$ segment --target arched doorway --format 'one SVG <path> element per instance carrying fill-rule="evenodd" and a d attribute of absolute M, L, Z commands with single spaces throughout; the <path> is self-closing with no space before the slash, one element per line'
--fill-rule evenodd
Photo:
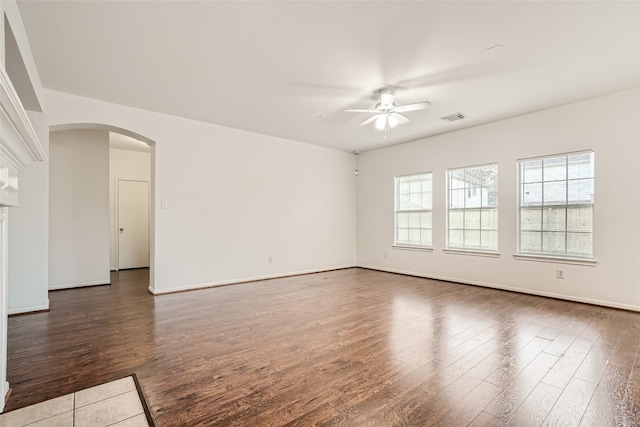
<path fill-rule="evenodd" d="M 113 220 L 113 215 L 117 220 L 117 213 L 113 211 L 118 207 L 110 200 L 105 215 L 107 215 L 110 229 L 107 244 L 102 239 L 98 244 L 103 246 L 97 249 L 100 253 L 91 257 L 87 256 L 83 261 L 100 259 L 102 263 L 98 267 L 94 266 L 94 278 L 96 268 L 105 272 L 98 275 L 96 280 L 91 279 L 87 280 L 77 277 L 56 279 L 56 241 L 63 241 L 70 245 L 74 243 L 71 235 L 76 234 L 76 238 L 88 245 L 87 236 L 78 236 L 81 232 L 74 227 L 80 227 L 80 223 L 71 218 L 66 218 L 64 213 L 58 215 L 54 209 L 56 192 L 65 190 L 56 188 L 51 175 L 50 190 L 51 206 L 50 219 L 50 289 L 61 289 L 71 287 L 75 287 L 73 281 L 78 286 L 87 286 L 105 283 L 108 279 L 108 271 L 120 268 L 116 260 L 114 264 L 114 251 L 117 258 L 118 251 L 113 249 L 112 245 L 117 243 L 117 229 L 118 222 Z M 55 135 L 104 135 L 107 140 L 109 134 L 123 135 L 148 146 L 150 159 L 148 174 L 148 216 L 149 288 L 153 290 L 154 284 L 155 258 L 155 169 L 155 144 L 152 140 L 134 132 L 114 126 L 94 123 L 75 123 L 53 126 L 49 126 L 50 141 L 56 141 Z M 117 188 L 112 192 L 115 178 L 136 178 L 132 176 L 121 176 L 113 177 L 109 175 L 108 180 L 111 188 L 109 192 L 110 198 L 117 194 Z M 82 180 L 82 173 L 80 170 L 67 185 L 79 186 L 80 190 L 83 184 L 90 184 L 75 181 Z M 54 150 L 50 159 L 50 174 L 61 169 L 56 167 L 56 156 Z M 61 265 L 59 270 L 67 272 L 75 270 L 67 265 Z M 85 189 L 86 195 L 91 196 L 91 190 Z M 76 258 L 82 258 L 85 254 L 78 253 Z M 109 156 L 108 146 L 103 153 Z M 87 175 L 92 173 L 92 169 L 87 170 Z M 59 227 L 54 221 L 60 220 Z M 106 162 L 108 169 L 109 161 L 107 156 Z M 84 215 L 85 219 L 91 215 Z M 63 233 L 67 235 L 59 236 Z M 91 249 L 96 250 L 95 246 Z"/>

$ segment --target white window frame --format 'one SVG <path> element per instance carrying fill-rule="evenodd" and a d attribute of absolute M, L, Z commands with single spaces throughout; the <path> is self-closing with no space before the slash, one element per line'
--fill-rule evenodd
<path fill-rule="evenodd" d="M 428 251 L 432 251 L 433 239 L 433 220 L 432 216 L 433 208 L 433 174 L 430 170 L 429 172 L 423 172 L 412 174 L 394 176 L 394 243 L 392 247 L 398 249 L 421 250 Z M 399 182 L 404 178 L 422 177 L 423 176 L 429 176 L 431 181 L 431 198 L 430 202 L 431 208 L 427 208 L 423 205 L 420 209 L 405 209 L 401 210 L 399 207 L 400 203 Z M 413 213 L 427 213 L 431 214 L 431 221 L 428 228 L 422 227 L 422 226 L 418 229 L 427 229 L 431 231 L 431 244 L 427 245 L 417 244 L 413 244 L 405 242 L 400 242 L 398 236 L 399 232 L 398 218 L 399 214 L 410 214 Z M 411 230 L 412 226 L 407 228 Z"/>
<path fill-rule="evenodd" d="M 595 194 L 595 162 L 594 149 L 572 152 L 555 154 L 521 159 L 517 160 L 517 252 L 514 256 L 515 259 L 534 261 L 554 262 L 584 265 L 595 265 L 593 238 L 594 234 L 595 199 L 593 195 L 590 203 L 569 203 L 568 196 L 564 204 L 544 204 L 544 183 L 553 181 L 544 181 L 544 167 L 541 171 L 542 192 L 540 205 L 524 205 L 523 200 L 523 189 L 525 184 L 532 184 L 523 180 L 523 173 L 522 166 L 525 162 L 539 160 L 544 164 L 545 160 L 564 157 L 567 161 L 564 182 L 568 192 L 568 183 L 573 180 L 593 179 L 594 192 Z M 583 256 L 579 254 L 567 252 L 567 239 L 569 223 L 566 219 L 569 208 L 591 207 L 592 213 L 591 233 L 591 254 Z M 564 254 L 550 251 L 545 252 L 543 247 L 544 237 L 544 221 L 543 217 L 545 207 L 556 209 L 565 209 L 565 220 L 564 224 L 565 244 Z M 542 213 L 540 230 L 541 240 L 541 252 L 527 251 L 522 251 L 521 245 L 522 231 L 522 222 L 521 213 L 524 208 L 533 208 L 539 207 Z M 569 178 L 568 169 L 569 165 L 568 160 L 569 156 L 591 153 L 591 164 L 593 171 L 591 177 Z M 562 182 L 556 180 L 552 182 Z M 578 231 L 570 231 L 575 233 Z"/>
<path fill-rule="evenodd" d="M 496 231 L 496 244 L 495 248 L 486 248 L 481 246 L 452 246 L 450 242 L 450 211 L 454 210 L 463 212 L 463 218 L 468 210 L 479 210 L 480 214 L 480 228 L 477 229 L 481 237 L 483 229 L 482 226 L 482 215 L 483 211 L 496 210 L 496 217 L 499 211 L 499 188 L 496 196 L 497 204 L 495 207 L 491 206 L 484 206 L 482 201 L 483 197 L 481 190 L 480 195 L 481 202 L 479 207 L 451 208 L 451 190 L 455 190 L 451 188 L 451 184 L 452 174 L 457 171 L 493 166 L 496 166 L 497 175 L 496 180 L 498 180 L 499 174 L 499 166 L 497 162 L 460 167 L 447 169 L 445 174 L 446 182 L 446 247 L 442 252 L 453 254 L 465 254 L 495 257 L 499 257 L 499 221 L 497 224 L 495 230 L 484 230 L 487 231 Z M 458 190 L 464 190 L 464 195 L 469 197 L 476 196 L 476 191 L 477 187 L 473 188 L 471 187 L 467 188 L 457 189 Z M 466 218 L 463 220 L 464 228 L 462 229 L 463 235 L 466 230 Z M 475 228 L 468 230 L 476 230 Z M 498 186 L 498 181 L 495 185 Z"/>

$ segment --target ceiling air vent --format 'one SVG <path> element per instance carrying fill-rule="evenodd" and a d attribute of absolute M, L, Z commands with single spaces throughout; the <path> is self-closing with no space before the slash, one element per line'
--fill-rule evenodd
<path fill-rule="evenodd" d="M 466 117 L 461 113 L 459 112 L 457 113 L 456 113 L 448 115 L 441 117 L 441 119 L 447 122 L 451 122 L 463 119 Z"/>

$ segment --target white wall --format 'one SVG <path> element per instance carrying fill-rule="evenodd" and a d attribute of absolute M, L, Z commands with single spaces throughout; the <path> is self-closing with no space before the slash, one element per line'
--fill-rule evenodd
<path fill-rule="evenodd" d="M 640 256 L 640 223 L 639 219 L 640 193 L 632 183 L 640 183 L 640 89 L 636 88 L 585 101 L 391 147 L 363 153 L 358 157 L 358 232 L 357 243 L 358 265 L 379 269 L 571 299 L 640 310 L 640 271 L 638 267 Z M 516 251 L 517 159 L 588 149 L 595 149 L 595 168 L 594 255 L 598 262 L 597 267 L 516 260 L 512 256 Z M 445 242 L 445 169 L 493 162 L 499 163 L 499 258 L 493 258 L 443 253 Z M 394 176 L 422 172 L 433 171 L 433 253 L 392 249 L 394 234 Z M 556 279 L 556 268 L 565 269 L 566 279 Z"/>
<path fill-rule="evenodd" d="M 150 153 L 144 152 L 110 148 L 109 151 L 109 201 L 110 223 L 110 269 L 115 270 L 117 264 L 116 255 L 117 231 L 116 222 L 117 218 L 116 207 L 116 199 L 117 179 L 129 179 L 150 181 L 150 173 L 151 157 Z"/>
<path fill-rule="evenodd" d="M 108 133 L 104 131 L 87 130 L 58 131 L 50 134 L 50 213 L 49 268 L 49 289 L 56 289 L 110 283 L 109 271 L 109 156 Z"/>
<path fill-rule="evenodd" d="M 97 123 L 129 130 L 154 141 L 152 175 L 152 202 L 152 291 L 157 293 L 244 280 L 343 267 L 355 265 L 355 156 L 349 153 L 209 124 L 52 91 L 44 90 L 50 126 L 78 123 Z M 168 209 L 160 209 L 160 200 L 167 203 Z M 270 255 L 275 262 L 267 263 Z"/>
<path fill-rule="evenodd" d="M 48 162 L 37 162 L 19 171 L 19 197 L 20 207 L 9 209 L 8 234 L 9 243 L 8 260 L 8 275 L 9 279 L 8 296 L 8 305 L 10 314 L 49 309 L 48 290 L 48 236 L 49 224 L 48 220 L 49 204 L 49 167 Z M 27 112 L 44 150 L 48 152 L 49 131 L 44 115 L 41 113 Z"/>
<path fill-rule="evenodd" d="M 48 298 L 48 164 L 44 162 L 29 165 L 19 172 L 19 190 L 20 208 L 9 208 L 8 233 L 8 313 L 18 313 L 36 310 L 47 309 L 49 305 Z M 38 99 L 38 103 L 42 106 L 42 87 L 16 1 L 12 0 L 1 0 L 0 5 L 0 62 L 6 67 L 16 65 L 7 62 L 18 60 L 14 57 L 5 58 L 5 15 L 9 22 L 20 54 L 19 60 L 23 62 L 27 76 L 21 76 L 20 83 L 28 83 Z M 48 124 L 45 116 L 41 113 L 27 112 L 45 152 L 48 150 Z"/>

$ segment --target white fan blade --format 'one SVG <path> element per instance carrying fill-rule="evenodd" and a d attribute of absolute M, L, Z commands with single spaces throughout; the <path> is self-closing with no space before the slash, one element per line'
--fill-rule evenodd
<path fill-rule="evenodd" d="M 394 112 L 390 115 L 393 117 L 401 124 L 405 124 L 409 122 L 410 120 L 410 119 L 400 114 Z"/>
<path fill-rule="evenodd" d="M 367 113 L 378 114 L 381 112 L 377 110 L 365 109 L 346 109 L 345 112 Z"/>
<path fill-rule="evenodd" d="M 362 126 L 363 126 L 368 124 L 372 122 L 377 119 L 378 116 L 372 116 L 372 117 L 366 120 L 359 125 Z"/>
<path fill-rule="evenodd" d="M 425 101 L 423 102 L 417 103 L 404 105 L 395 107 L 392 111 L 398 113 L 417 110 L 425 109 L 431 106 L 431 102 Z"/>

